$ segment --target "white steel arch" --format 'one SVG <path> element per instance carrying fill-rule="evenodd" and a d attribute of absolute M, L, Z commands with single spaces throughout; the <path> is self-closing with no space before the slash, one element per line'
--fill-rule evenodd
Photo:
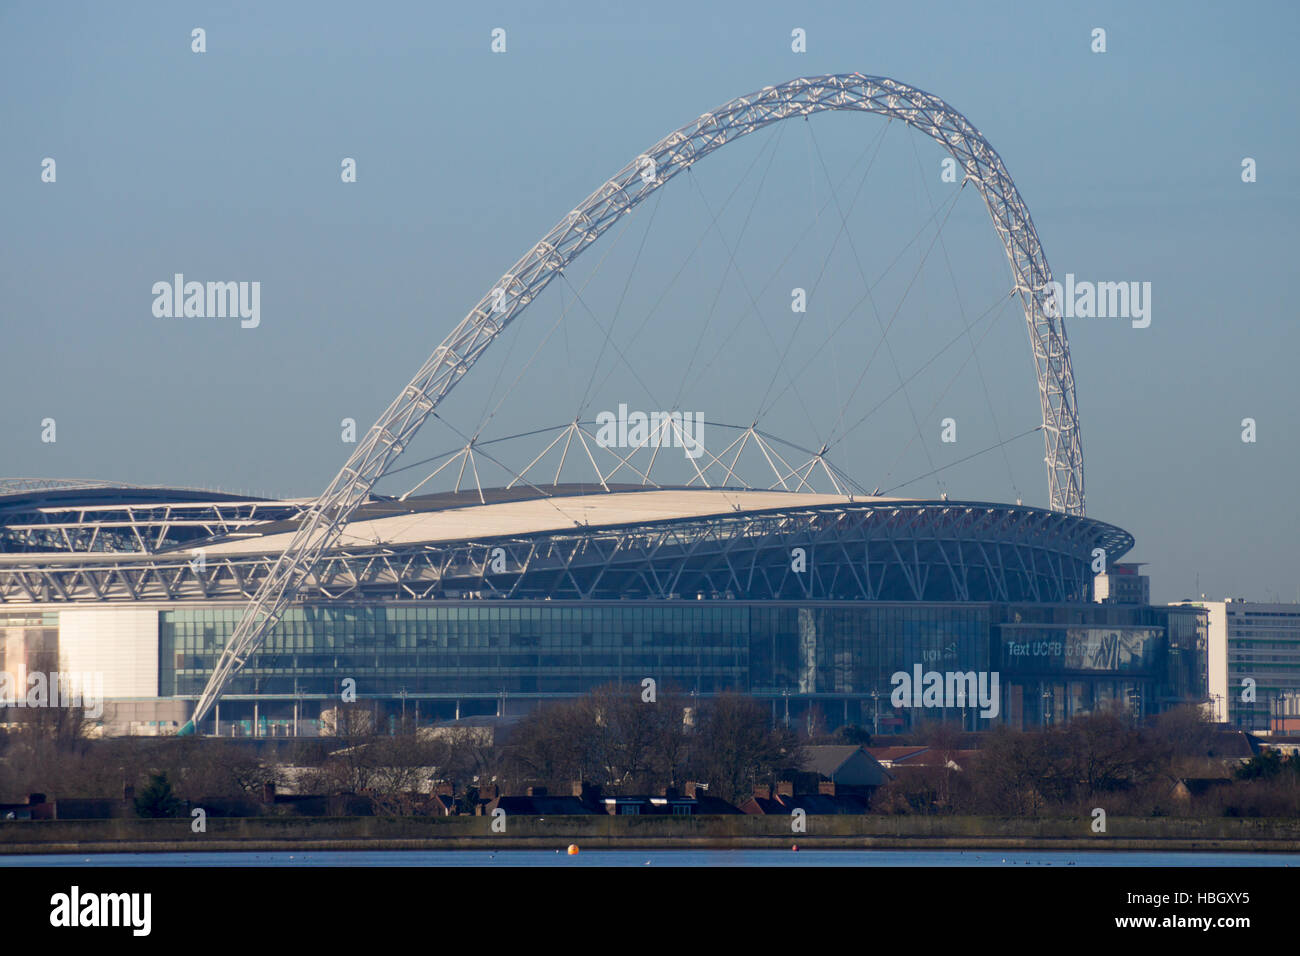
<path fill-rule="evenodd" d="M 1030 332 L 1041 404 L 1051 509 L 1073 515 L 1084 514 L 1083 462 L 1073 376 L 1063 321 L 1044 308 L 1052 276 L 1028 210 L 998 154 L 966 118 L 934 95 L 888 78 L 854 73 L 801 78 L 737 98 L 664 137 L 614 175 L 555 226 L 502 276 L 438 347 L 366 435 L 330 485 L 306 513 L 289 547 L 280 555 L 241 619 L 182 733 L 192 733 L 231 678 L 258 649 L 321 556 L 334 543 L 352 515 L 438 405 L 492 343 L 563 269 L 636 205 L 695 162 L 729 142 L 781 120 L 828 110 L 855 110 L 899 120 L 935 139 L 953 156 L 982 195 L 1010 262 Z"/>

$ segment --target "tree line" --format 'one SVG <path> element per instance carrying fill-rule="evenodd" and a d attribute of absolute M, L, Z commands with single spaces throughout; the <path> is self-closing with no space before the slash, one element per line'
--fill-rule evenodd
<path fill-rule="evenodd" d="M 490 790 L 517 794 L 532 786 L 567 794 L 577 784 L 595 784 L 608 794 L 649 793 L 703 783 L 708 793 L 733 802 L 747 798 L 757 785 L 790 777 L 802 762 L 802 745 L 797 733 L 772 725 L 768 708 L 747 695 L 727 692 L 702 701 L 669 689 L 646 701 L 639 685 L 606 685 L 578 698 L 543 703 L 513 724 L 506 740 L 472 725 L 422 729 L 409 720 L 391 731 L 377 729 L 364 705 L 339 708 L 332 737 L 252 741 L 209 738 L 141 738 L 87 739 L 82 721 L 38 713 L 25 733 L 0 735 L 0 800 L 14 800 L 34 791 L 61 798 L 119 796 L 126 785 L 140 791 L 192 803 L 217 800 L 253 812 L 267 784 L 284 786 L 293 767 L 293 789 L 324 796 L 363 796 L 374 813 L 416 813 L 430 810 L 429 783 L 444 784 L 464 812 Z"/>
<path fill-rule="evenodd" d="M 759 786 L 790 779 L 801 769 L 808 743 L 870 743 L 870 733 L 848 726 L 828 735 L 815 719 L 790 729 L 772 722 L 769 707 L 744 694 L 726 693 L 702 700 L 669 689 L 646 701 L 639 686 L 613 684 L 572 699 L 545 703 L 510 724 L 508 737 L 473 726 L 418 727 L 407 721 L 393 732 L 377 731 L 364 706 L 340 709 L 333 737 L 292 739 L 140 738 L 87 739 L 84 719 L 60 710 L 30 710 L 25 732 L 0 735 L 0 801 L 16 801 L 35 791 L 57 798 L 121 797 L 125 786 L 195 805 L 220 805 L 229 813 L 267 812 L 262 800 L 267 784 L 340 799 L 340 813 L 414 814 L 434 812 L 437 787 L 465 813 L 492 792 L 521 793 L 530 787 L 568 794 L 576 784 L 598 785 L 606 794 L 643 794 L 703 785 L 709 795 L 740 804 Z M 1038 816 L 1087 814 L 1100 805 L 1111 815 L 1300 816 L 1300 761 L 1268 750 L 1239 765 L 1214 754 L 1224 735 L 1194 707 L 1183 707 L 1136 726 L 1125 713 L 1101 711 L 1053 728 L 1019 731 L 1003 727 L 973 736 L 952 725 L 932 724 L 909 736 L 880 738 L 881 745 L 909 743 L 930 747 L 932 766 L 894 769 L 894 779 L 873 795 L 871 809 L 876 813 Z"/>
<path fill-rule="evenodd" d="M 1022 731 L 1000 726 L 980 736 L 975 754 L 960 752 L 961 731 L 946 725 L 930 726 L 915 737 L 935 750 L 941 765 L 899 771 L 892 782 L 873 797 L 874 812 L 906 814 L 962 814 L 1034 817 L 1089 814 L 1098 806 L 1111 816 L 1203 816 L 1295 817 L 1300 814 L 1300 757 L 1287 757 L 1268 749 L 1242 761 L 1216 752 L 1226 742 L 1224 732 L 1206 720 L 1200 708 L 1190 705 L 1173 709 L 1140 726 L 1120 710 L 1103 710 L 1075 719 L 1059 727 Z M 961 769 L 946 765 L 949 759 Z"/>

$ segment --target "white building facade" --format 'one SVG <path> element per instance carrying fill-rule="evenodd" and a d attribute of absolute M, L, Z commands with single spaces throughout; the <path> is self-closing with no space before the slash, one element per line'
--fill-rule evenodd
<path fill-rule="evenodd" d="M 1300 692 L 1300 604 L 1250 602 L 1239 598 L 1215 602 L 1187 602 L 1208 611 L 1208 666 L 1209 692 L 1216 720 L 1244 730 L 1261 731 L 1270 729 L 1274 709 L 1288 696 Z"/>

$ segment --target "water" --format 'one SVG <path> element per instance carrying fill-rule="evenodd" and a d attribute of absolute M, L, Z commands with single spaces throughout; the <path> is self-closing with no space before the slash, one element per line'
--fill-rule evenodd
<path fill-rule="evenodd" d="M 221 852 L 0 855 L 0 867 L 152 867 L 156 866 L 261 867 L 546 867 L 670 866 L 921 867 L 1300 867 L 1300 854 L 1180 852 L 1103 852 L 908 850 L 646 850 L 587 850 L 571 857 L 562 850 L 526 850 L 263 852 Z"/>

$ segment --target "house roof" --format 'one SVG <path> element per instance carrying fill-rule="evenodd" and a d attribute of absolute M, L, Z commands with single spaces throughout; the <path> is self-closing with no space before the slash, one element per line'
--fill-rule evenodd
<path fill-rule="evenodd" d="M 891 766 L 895 768 L 920 767 L 942 767 L 952 765 L 961 768 L 966 766 L 977 757 L 978 751 L 973 750 L 939 749 L 928 748 L 893 761 Z"/>
<path fill-rule="evenodd" d="M 697 794 L 695 798 L 697 807 L 696 812 L 702 815 L 725 814 L 730 815 L 742 813 L 735 805 L 721 798 L 708 795 Z"/>
<path fill-rule="evenodd" d="M 802 766 L 805 771 L 814 772 L 823 778 L 847 785 L 882 785 L 888 781 L 889 776 L 883 765 L 865 748 L 859 745 L 814 745 L 805 747 Z"/>
<path fill-rule="evenodd" d="M 589 815 L 595 812 L 585 805 L 579 797 L 552 795 L 542 796 L 501 796 L 497 804 L 499 808 L 504 809 L 508 815 Z"/>
<path fill-rule="evenodd" d="M 864 748 L 870 755 L 887 767 L 928 750 L 926 746 L 911 746 L 869 747 Z"/>
<path fill-rule="evenodd" d="M 1225 730 L 1214 734 L 1206 756 L 1233 759 L 1250 759 L 1258 753 L 1259 749 L 1258 739 L 1243 731 Z"/>
<path fill-rule="evenodd" d="M 737 814 L 741 812 L 736 806 L 718 797 L 698 793 L 693 797 L 679 794 L 670 796 L 657 794 L 635 795 L 612 795 L 599 798 L 599 802 L 605 805 L 617 806 L 623 804 L 649 805 L 656 808 L 668 806 L 690 806 L 696 815 L 721 814 Z"/>
<path fill-rule="evenodd" d="M 812 745 L 804 748 L 803 769 L 813 771 L 829 777 L 852 756 L 862 750 L 858 745 Z"/>
<path fill-rule="evenodd" d="M 742 811 L 750 814 L 773 815 L 787 815 L 797 808 L 803 809 L 807 815 L 865 814 L 869 809 L 869 802 L 866 797 L 850 794 L 801 794 L 796 796 L 778 795 L 769 798 L 756 795 L 742 805 Z"/>

